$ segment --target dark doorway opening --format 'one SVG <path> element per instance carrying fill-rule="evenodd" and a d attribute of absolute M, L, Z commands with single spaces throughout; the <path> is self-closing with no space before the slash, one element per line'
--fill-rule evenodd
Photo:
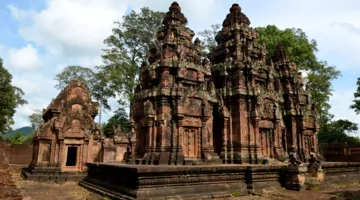
<path fill-rule="evenodd" d="M 218 106 L 216 104 L 213 109 L 213 143 L 214 151 L 219 155 L 220 155 L 223 143 L 222 133 L 224 128 L 224 121 L 219 112 Z"/>
<path fill-rule="evenodd" d="M 77 147 L 68 147 L 67 158 L 66 162 L 66 166 L 76 166 L 77 156 Z"/>

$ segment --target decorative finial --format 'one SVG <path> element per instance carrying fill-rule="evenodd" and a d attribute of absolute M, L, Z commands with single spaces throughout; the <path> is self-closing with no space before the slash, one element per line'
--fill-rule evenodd
<path fill-rule="evenodd" d="M 177 11 L 181 11 L 181 7 L 179 5 L 176 1 L 174 1 L 169 8 L 169 11 L 174 11 L 172 12 Z"/>
<path fill-rule="evenodd" d="M 240 8 L 239 4 L 235 3 L 235 5 L 234 3 L 230 9 L 229 8 L 230 12 L 230 13 L 239 12 L 241 12 L 241 6 Z"/>

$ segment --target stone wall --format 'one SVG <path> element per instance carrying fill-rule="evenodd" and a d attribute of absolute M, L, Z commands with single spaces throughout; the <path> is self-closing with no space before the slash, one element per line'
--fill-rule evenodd
<path fill-rule="evenodd" d="M 321 144 L 320 147 L 322 154 L 324 158 L 327 162 L 360 162 L 360 146 L 356 146 L 343 144 Z"/>
<path fill-rule="evenodd" d="M 33 145 L 31 144 L 23 144 L 17 145 L 1 142 L 0 143 L 0 164 L 4 164 L 6 159 L 8 159 L 9 164 L 18 165 L 28 165 L 31 163 L 33 150 Z"/>

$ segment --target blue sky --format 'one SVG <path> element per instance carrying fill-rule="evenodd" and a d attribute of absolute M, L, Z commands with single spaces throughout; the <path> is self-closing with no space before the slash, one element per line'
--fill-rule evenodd
<path fill-rule="evenodd" d="M 79 65 L 91 67 L 101 63 L 100 57 L 104 39 L 111 34 L 114 20 L 120 20 L 125 13 L 132 9 L 137 10 L 143 6 L 147 6 L 154 10 L 167 11 L 172 0 L 159 0 L 153 1 L 137 0 L 0 0 L 0 56 L 4 61 L 4 65 L 13 75 L 13 84 L 23 89 L 26 94 L 25 97 L 29 104 L 18 108 L 15 117 L 14 129 L 30 124 L 27 117 L 36 109 L 46 107 L 59 91 L 53 88 L 56 83 L 53 79 L 55 75 L 68 65 Z M 196 33 L 215 24 L 223 21 L 229 9 L 233 3 L 239 3 L 244 13 L 249 17 L 252 27 L 263 26 L 273 24 L 282 29 L 295 27 L 300 28 L 312 39 L 317 40 L 319 51 L 317 55 L 319 59 L 327 61 L 330 65 L 334 65 L 341 71 L 343 76 L 333 82 L 334 93 L 331 98 L 332 112 L 336 118 L 345 118 L 360 124 L 360 118 L 349 108 L 356 86 L 356 80 L 360 75 L 360 1 L 356 0 L 337 1 L 333 0 L 306 0 L 300 1 L 278 0 L 225 0 L 221 1 L 211 0 L 178 0 L 180 5 L 189 22 L 189 28 L 193 29 Z M 113 113 L 105 113 L 103 120 L 107 120 Z M 111 104 L 116 108 L 115 99 L 110 99 Z"/>

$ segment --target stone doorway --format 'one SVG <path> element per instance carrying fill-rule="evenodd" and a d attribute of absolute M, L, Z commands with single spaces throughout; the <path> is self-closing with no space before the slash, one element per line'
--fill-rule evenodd
<path fill-rule="evenodd" d="M 78 147 L 74 146 L 69 146 L 67 150 L 66 165 L 67 166 L 72 167 L 77 166 L 78 149 Z"/>
<path fill-rule="evenodd" d="M 261 143 L 261 152 L 263 156 L 265 156 L 272 157 L 273 153 L 273 137 L 274 139 L 273 132 L 274 134 L 273 129 L 263 128 L 262 128 L 258 131 L 260 131 Z"/>
<path fill-rule="evenodd" d="M 183 140 L 183 148 L 184 156 L 190 158 L 197 158 L 198 153 L 197 150 L 197 129 L 195 128 L 186 128 L 184 129 Z"/>

